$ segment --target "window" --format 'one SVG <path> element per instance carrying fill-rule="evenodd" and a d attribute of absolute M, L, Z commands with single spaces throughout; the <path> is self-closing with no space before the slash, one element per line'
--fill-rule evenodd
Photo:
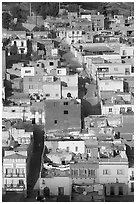
<path fill-rule="evenodd" d="M 58 187 L 58 194 L 59 196 L 63 196 L 64 194 L 64 187 Z"/>
<path fill-rule="evenodd" d="M 29 82 L 32 82 L 32 78 L 29 78 Z"/>
<path fill-rule="evenodd" d="M 134 66 L 132 66 L 131 69 L 131 73 L 134 73 Z"/>
<path fill-rule="evenodd" d="M 22 185 L 20 186 L 24 185 L 24 181 L 23 180 L 19 180 L 19 185 Z"/>
<path fill-rule="evenodd" d="M 123 113 L 125 113 L 125 109 L 126 108 L 122 107 L 120 109 L 120 114 Z"/>
<path fill-rule="evenodd" d="M 78 151 L 78 147 L 76 145 L 75 149 L 76 153 Z"/>
<path fill-rule="evenodd" d="M 33 89 L 33 85 L 29 85 L 29 89 Z"/>
<path fill-rule="evenodd" d="M 117 174 L 119 175 L 123 175 L 123 169 L 119 169 L 118 171 L 117 169 Z"/>
<path fill-rule="evenodd" d="M 93 169 L 88 169 L 88 176 L 95 176 L 95 170 Z"/>
<path fill-rule="evenodd" d="M 60 94 L 56 94 L 56 97 L 60 96 L 58 95 Z"/>
<path fill-rule="evenodd" d="M 79 33 L 79 31 L 77 31 L 77 36 Z"/>
<path fill-rule="evenodd" d="M 24 42 L 21 42 L 21 46 L 23 47 L 24 46 Z"/>
<path fill-rule="evenodd" d="M 104 169 L 103 171 L 103 175 L 110 175 L 110 170 L 108 169 Z"/>
<path fill-rule="evenodd" d="M 64 114 L 68 114 L 68 110 L 64 110 Z"/>
<path fill-rule="evenodd" d="M 64 102 L 64 105 L 68 105 L 68 102 Z"/>
<path fill-rule="evenodd" d="M 74 176 L 77 177 L 78 175 L 78 169 L 74 169 Z"/>
<path fill-rule="evenodd" d="M 37 64 L 37 67 L 39 67 L 39 64 Z"/>
<path fill-rule="evenodd" d="M 57 120 L 54 120 L 54 124 L 57 124 Z"/>
<path fill-rule="evenodd" d="M 112 108 L 109 108 L 109 112 L 112 112 Z"/>
<path fill-rule="evenodd" d="M 25 70 L 25 73 L 31 73 L 31 70 Z"/>
<path fill-rule="evenodd" d="M 43 63 L 41 63 L 41 68 L 45 68 L 45 67 Z"/>
<path fill-rule="evenodd" d="M 49 97 L 51 95 L 49 94 L 45 94 L 46 97 Z"/>
<path fill-rule="evenodd" d="M 66 151 L 70 152 L 69 151 L 69 147 L 66 147 Z"/>
<path fill-rule="evenodd" d="M 119 195 L 123 195 L 123 187 L 121 186 L 119 186 Z"/>
<path fill-rule="evenodd" d="M 24 54 L 24 50 L 21 50 L 21 54 Z"/>
<path fill-rule="evenodd" d="M 12 112 L 15 112 L 15 110 L 12 110 Z"/>
<path fill-rule="evenodd" d="M 52 66 L 55 64 L 53 62 L 49 62 L 49 65 Z"/>
<path fill-rule="evenodd" d="M 114 195 L 114 187 L 112 185 L 110 188 L 110 195 Z"/>
<path fill-rule="evenodd" d="M 72 31 L 73 36 L 74 35 L 74 31 Z"/>
<path fill-rule="evenodd" d="M 131 183 L 131 192 L 134 192 L 134 183 Z"/>

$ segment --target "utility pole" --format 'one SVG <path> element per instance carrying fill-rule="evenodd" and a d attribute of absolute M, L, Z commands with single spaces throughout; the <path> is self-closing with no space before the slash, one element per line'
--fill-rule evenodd
<path fill-rule="evenodd" d="M 30 3 L 30 17 L 31 15 L 31 1 Z"/>

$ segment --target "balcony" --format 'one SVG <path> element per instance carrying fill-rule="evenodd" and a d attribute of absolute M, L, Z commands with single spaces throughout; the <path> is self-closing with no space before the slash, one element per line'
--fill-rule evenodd
<path fill-rule="evenodd" d="M 23 191 L 25 189 L 25 185 L 23 184 L 15 184 L 17 185 L 13 184 L 15 185 L 11 184 L 5 184 L 4 186 L 6 191 Z"/>
<path fill-rule="evenodd" d="M 16 178 L 25 178 L 25 174 L 24 173 L 20 174 L 21 173 L 15 174 L 11 173 L 9 174 L 5 174 L 5 177 L 8 178 L 13 178 L 11 177 Z"/>
<path fill-rule="evenodd" d="M 134 176 L 130 176 L 130 179 L 131 181 L 134 180 Z"/>

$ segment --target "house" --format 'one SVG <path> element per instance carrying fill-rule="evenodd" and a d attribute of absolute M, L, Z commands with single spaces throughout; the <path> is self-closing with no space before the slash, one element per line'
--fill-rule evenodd
<path fill-rule="evenodd" d="M 99 182 L 105 186 L 105 191 L 106 195 L 127 195 L 128 185 L 128 160 L 125 151 L 118 151 L 120 152 L 117 156 L 105 158 L 100 158 L 99 161 Z"/>
<path fill-rule="evenodd" d="M 59 80 L 51 82 L 43 82 L 42 91 L 43 89 L 43 95 L 46 99 L 47 100 L 54 100 L 61 99 L 61 81 Z"/>
<path fill-rule="evenodd" d="M 99 78 L 106 77 L 111 77 L 109 76 L 118 77 L 125 77 L 126 75 L 129 76 L 133 75 L 132 70 L 132 65 L 128 63 L 110 63 L 106 62 L 108 63 L 92 63 L 89 67 L 88 65 L 89 70 L 88 70 L 94 80 L 95 80 L 97 76 Z"/>
<path fill-rule="evenodd" d="M 120 55 L 122 59 L 125 58 L 129 58 L 127 59 L 132 58 L 134 57 L 134 46 L 124 45 L 123 44 L 120 48 Z"/>
<path fill-rule="evenodd" d="M 46 122 L 45 127 L 47 133 L 49 132 L 61 130 L 76 129 L 80 129 L 81 127 L 81 123 L 80 125 L 81 119 L 81 101 L 78 99 L 61 99 L 59 100 L 46 100 L 45 103 L 45 118 Z"/>
<path fill-rule="evenodd" d="M 11 46 L 16 45 L 18 49 L 18 53 L 21 54 L 27 54 L 27 39 L 22 38 L 20 39 L 15 39 L 11 40 Z"/>
<path fill-rule="evenodd" d="M 101 14 L 97 15 L 91 15 L 91 16 L 92 30 L 95 31 L 103 30 L 104 28 L 104 15 L 99 15 Z"/>
<path fill-rule="evenodd" d="M 108 45 L 104 43 L 79 43 L 71 45 L 71 51 L 77 59 L 79 63 L 84 64 L 82 65 L 88 66 L 88 59 L 92 59 L 100 57 L 105 60 L 110 61 L 115 61 L 120 60 L 121 62 L 121 58 L 120 54 L 115 52 L 113 48 L 112 48 Z"/>
<path fill-rule="evenodd" d="M 97 82 L 98 82 L 99 92 L 102 91 L 114 91 L 123 92 L 124 90 L 124 86 L 123 79 L 120 78 L 120 79 L 112 77 L 108 78 L 107 77 L 105 78 L 99 78 Z"/>
<path fill-rule="evenodd" d="M 13 154 L 5 156 L 3 159 L 3 169 L 4 179 L 3 177 L 4 188 L 6 192 L 11 191 L 9 192 L 13 191 L 20 192 L 24 192 L 25 196 L 27 195 L 27 157 L 18 153 L 13 153 Z"/>
<path fill-rule="evenodd" d="M 44 77 L 40 76 L 36 75 L 38 76 L 25 76 L 23 79 L 23 91 L 25 94 L 29 94 L 29 93 L 31 94 L 36 93 L 34 94 L 38 93 L 42 93 L 43 83 L 43 78 Z"/>
<path fill-rule="evenodd" d="M 28 66 L 23 66 L 25 67 L 21 67 L 21 78 L 25 77 L 26 76 L 34 76 L 35 72 L 34 67 Z"/>
<path fill-rule="evenodd" d="M 101 110 L 103 115 L 112 114 L 112 115 L 115 114 L 115 115 L 118 114 L 122 114 L 132 112 L 134 112 L 134 99 L 132 95 L 133 94 L 128 93 L 114 92 L 110 93 L 110 91 L 107 96 L 105 94 L 105 96 L 103 95 L 101 102 Z"/>
<path fill-rule="evenodd" d="M 51 160 L 52 164 L 51 164 L 47 161 L 48 153 L 45 158 L 43 155 L 43 162 L 41 168 L 39 179 L 39 183 L 40 193 L 41 195 L 45 195 L 47 193 L 47 189 L 48 189 L 48 193 L 47 197 L 51 197 L 53 196 L 57 198 L 60 196 L 68 197 L 70 202 L 72 191 L 72 180 L 70 177 L 70 168 L 68 164 L 61 164 L 60 161 L 62 159 L 68 158 L 68 160 L 70 159 L 71 161 L 72 156 L 67 152 L 63 151 L 59 151 L 61 152 L 49 153 L 50 162 Z M 55 164 L 57 165 L 54 165 Z"/>

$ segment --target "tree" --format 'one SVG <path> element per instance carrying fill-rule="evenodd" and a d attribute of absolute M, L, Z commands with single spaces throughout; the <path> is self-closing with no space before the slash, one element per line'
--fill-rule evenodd
<path fill-rule="evenodd" d="M 18 51 L 18 49 L 16 43 L 13 44 L 15 45 L 11 46 L 10 51 L 11 55 L 17 55 Z"/>
<path fill-rule="evenodd" d="M 70 4 L 68 8 L 68 11 L 71 12 L 78 12 L 79 10 L 79 6 L 76 4 Z"/>
<path fill-rule="evenodd" d="M 10 26 L 11 20 L 12 18 L 10 14 L 6 12 L 5 11 L 2 15 L 2 27 L 7 29 L 8 30 Z"/>
<path fill-rule="evenodd" d="M 16 6 L 11 9 L 11 13 L 13 17 L 13 18 L 17 18 L 17 22 L 22 23 L 26 21 L 27 17 L 27 12 L 25 10 L 21 9 L 22 8 L 18 5 L 19 6 Z"/>

